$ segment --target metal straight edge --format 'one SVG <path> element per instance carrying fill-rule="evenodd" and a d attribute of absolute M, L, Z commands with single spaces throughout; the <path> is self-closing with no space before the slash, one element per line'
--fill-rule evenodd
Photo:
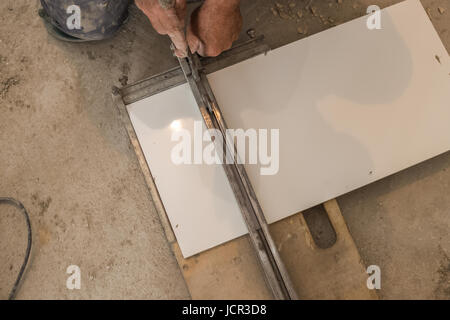
<path fill-rule="evenodd" d="M 120 93 L 125 104 L 126 105 L 130 104 L 180 85 L 186 83 L 186 79 L 180 66 L 179 65 L 164 72 L 142 80 L 124 87 L 120 89 Z M 203 58 L 202 65 L 206 74 L 212 73 L 248 59 L 258 55 L 266 53 L 270 51 L 270 47 L 264 43 L 264 36 L 262 35 L 255 38 L 235 46 L 231 49 L 222 53 L 219 57 L 211 58 Z"/>
<path fill-rule="evenodd" d="M 260 206 L 250 182 L 243 166 L 234 159 L 231 164 L 223 160 L 223 167 L 242 213 L 247 226 L 252 243 L 265 275 L 266 281 L 275 299 L 284 300 L 298 299 L 297 294 L 279 254 L 274 241 L 271 236 L 265 219 Z M 234 143 L 227 142 L 227 127 L 215 98 L 210 87 L 205 73 L 198 56 L 189 54 L 188 58 L 179 59 L 181 68 L 189 84 L 197 103 L 203 118 L 208 129 L 214 129 L 219 130 L 222 134 L 224 144 L 216 147 L 223 147 L 228 155 L 231 147 L 236 151 L 236 147 Z"/>
<path fill-rule="evenodd" d="M 298 296 L 285 266 L 282 260 L 275 243 L 270 233 L 268 225 L 257 197 L 243 164 L 235 159 L 235 165 L 238 173 L 252 206 L 261 231 L 266 242 L 265 244 L 272 254 L 272 258 L 278 269 L 279 273 L 279 277 L 281 277 L 284 284 L 289 295 L 290 299 L 298 299 Z M 203 74 L 202 80 L 209 95 L 212 99 L 212 110 L 218 125 L 223 135 L 226 134 L 228 128 L 221 111 L 216 102 L 216 100 L 212 90 L 205 76 Z M 238 155 L 236 146 L 231 140 L 230 143 L 235 149 L 233 154 Z"/>

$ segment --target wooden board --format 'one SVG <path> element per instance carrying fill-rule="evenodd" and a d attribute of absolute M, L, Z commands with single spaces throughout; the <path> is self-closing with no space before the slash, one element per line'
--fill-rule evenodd
<path fill-rule="evenodd" d="M 336 235 L 336 243 L 329 248 L 325 249 L 318 248 L 315 244 L 307 224 L 301 212 L 271 225 L 270 229 L 295 288 L 300 299 L 378 299 L 376 291 L 368 289 L 366 285 L 368 276 L 357 249 L 349 232 L 336 200 L 332 200 L 323 204 Z M 248 236 L 244 236 L 189 258 L 183 258 L 177 243 L 173 243 L 172 247 L 186 282 L 188 288 L 193 299 L 272 299 L 271 294 L 264 281 L 263 273 L 251 245 Z"/>

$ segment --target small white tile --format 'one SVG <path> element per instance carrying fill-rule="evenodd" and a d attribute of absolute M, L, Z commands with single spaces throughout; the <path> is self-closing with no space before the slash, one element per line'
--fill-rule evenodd
<path fill-rule="evenodd" d="M 171 159 L 172 148 L 179 142 L 171 140 L 173 131 L 185 129 L 194 137 L 194 120 L 203 121 L 189 86 L 185 84 L 140 101 L 128 106 L 129 114 L 146 159 L 153 176 L 161 198 L 184 257 L 188 257 L 245 234 L 247 230 L 238 206 L 224 171 L 221 165 L 194 164 L 190 165 L 176 165 Z M 206 126 L 202 123 L 204 132 Z"/>

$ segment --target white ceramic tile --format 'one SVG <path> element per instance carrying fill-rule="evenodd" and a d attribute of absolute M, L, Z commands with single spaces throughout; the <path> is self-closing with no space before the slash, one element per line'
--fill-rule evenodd
<path fill-rule="evenodd" d="M 370 31 L 366 26 L 366 17 L 361 18 L 273 51 L 266 56 L 260 56 L 210 75 L 209 80 L 229 127 L 236 128 L 280 128 L 280 171 L 275 176 L 260 176 L 258 166 L 247 165 L 248 173 L 269 223 L 276 221 L 370 183 L 449 150 L 450 146 L 450 67 L 448 55 L 419 1 L 411 0 L 399 4 L 382 11 L 382 29 Z M 436 54 L 440 57 L 441 63 L 436 60 Z"/>
<path fill-rule="evenodd" d="M 370 31 L 366 26 L 366 17 L 360 18 L 270 52 L 267 56 L 260 56 L 209 75 L 209 80 L 229 126 L 233 128 L 280 128 L 280 169 L 278 175 L 261 177 L 258 164 L 245 166 L 268 221 L 273 222 L 370 183 L 449 150 L 450 146 L 450 63 L 447 53 L 419 1 L 409 0 L 382 10 L 382 29 Z M 243 234 L 245 229 L 238 209 L 221 168 L 187 167 L 174 168 L 170 164 L 170 138 L 167 127 L 175 119 L 186 119 L 189 128 L 193 119 L 200 119 L 196 104 L 186 84 L 129 106 L 130 115 L 145 153 L 178 240 L 185 256 L 202 251 Z"/>
<path fill-rule="evenodd" d="M 171 160 L 172 148 L 178 143 L 171 140 L 173 131 L 184 129 L 189 130 L 193 134 L 195 120 L 203 121 L 191 91 L 187 85 L 183 85 L 128 106 L 128 111 L 147 162 L 151 171 L 168 216 L 184 257 L 188 257 L 242 235 L 247 232 L 242 216 L 223 169 L 220 165 L 175 165 Z"/>

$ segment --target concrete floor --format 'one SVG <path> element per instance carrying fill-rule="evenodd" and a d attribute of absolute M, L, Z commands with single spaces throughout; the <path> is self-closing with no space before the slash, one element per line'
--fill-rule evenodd
<path fill-rule="evenodd" d="M 178 64 L 171 56 L 167 39 L 156 34 L 139 11 L 132 8 L 129 22 L 114 39 L 94 44 L 75 44 L 61 43 L 48 36 L 37 14 L 38 2 L 26 0 L 2 0 L 0 4 L 0 196 L 11 196 L 21 200 L 30 212 L 35 238 L 31 265 L 18 295 L 18 299 L 169 299 L 190 298 L 183 279 L 166 240 L 130 143 L 110 97 L 111 87 L 127 81 L 132 82 L 163 71 Z M 337 199 L 366 265 L 378 264 L 382 271 L 381 298 L 450 298 L 450 197 L 450 152 Z M 242 1 L 245 24 L 241 39 L 246 39 L 245 31 L 251 28 L 265 35 L 268 43 L 276 47 L 331 27 L 307 11 L 300 21 L 280 18 L 271 13 L 275 0 Z M 6 298 L 19 268 L 26 242 L 25 224 L 16 210 L 2 205 L 0 211 L 0 298 Z M 390 0 L 372 1 L 312 1 L 322 15 L 341 23 L 363 15 L 367 6 L 374 3 L 382 7 L 398 2 Z M 432 20 L 446 47 L 450 52 L 450 5 L 448 0 L 422 0 L 423 5 L 430 10 Z M 66 267 L 77 264 L 82 271 L 82 289 L 71 291 L 66 288 Z M 304 7 L 310 0 L 296 0 L 297 7 Z M 438 12 L 437 7 L 447 8 L 443 15 Z M 306 34 L 296 32 L 299 25 Z"/>

